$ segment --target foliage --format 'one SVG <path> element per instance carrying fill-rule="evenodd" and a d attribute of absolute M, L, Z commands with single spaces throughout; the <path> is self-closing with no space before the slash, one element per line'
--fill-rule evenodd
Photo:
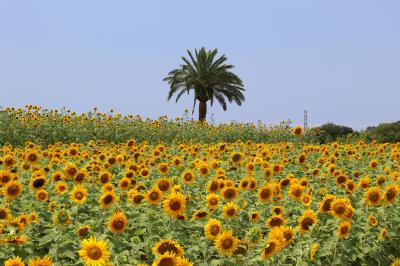
<path fill-rule="evenodd" d="M 384 142 L 390 143 L 399 142 L 400 140 L 400 121 L 396 121 L 398 122 L 388 123 L 383 123 L 375 127 L 368 127 L 366 131 L 369 136 L 374 139 L 382 143 L 386 143 Z"/>
<path fill-rule="evenodd" d="M 332 141 L 336 141 L 338 137 L 346 137 L 346 135 L 353 133 L 353 129 L 349 127 L 337 125 L 333 123 L 326 123 L 319 127 L 318 126 L 319 133 L 318 131 L 317 137 L 320 143 L 327 143 Z"/>
<path fill-rule="evenodd" d="M 68 110 L 46 110 L 36 106 L 27 106 L 27 109 L 19 109 L 7 108 L 0 111 L 0 145 L 7 143 L 18 146 L 23 145 L 28 141 L 33 141 L 38 144 L 47 145 L 58 142 L 71 143 L 83 143 L 92 140 L 103 140 L 114 143 L 119 143 L 134 139 L 139 142 L 146 141 L 153 143 L 163 142 L 170 143 L 208 143 L 244 141 L 263 142 L 273 142 L 290 141 L 294 139 L 291 133 L 291 128 L 289 122 L 283 122 L 277 125 L 269 126 L 262 124 L 232 122 L 224 124 L 200 123 L 189 118 L 189 113 L 186 109 L 183 118 L 169 119 L 165 115 L 156 120 L 146 119 L 134 115 L 123 116 L 111 110 L 108 114 L 99 112 L 95 109 L 89 113 L 77 114 Z M 313 134 L 305 134 L 302 139 L 312 142 Z"/>

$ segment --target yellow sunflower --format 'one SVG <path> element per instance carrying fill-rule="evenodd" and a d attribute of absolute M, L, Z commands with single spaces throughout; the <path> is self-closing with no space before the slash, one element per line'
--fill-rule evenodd
<path fill-rule="evenodd" d="M 65 194 L 67 191 L 68 193 L 68 186 L 66 182 L 62 181 L 58 182 L 57 182 L 55 186 L 56 193 L 60 195 Z"/>
<path fill-rule="evenodd" d="M 163 192 L 165 192 L 171 189 L 172 185 L 171 183 L 172 183 L 170 179 L 168 178 L 159 178 L 156 183 L 156 186 Z"/>
<path fill-rule="evenodd" d="M 399 188 L 395 183 L 394 185 L 390 185 L 386 187 L 384 192 L 383 195 L 383 199 L 385 203 L 390 204 L 388 203 L 393 203 L 396 199 L 399 193 Z"/>
<path fill-rule="evenodd" d="M 35 196 L 37 199 L 43 202 L 48 200 L 48 193 L 45 189 L 42 189 L 38 190 Z"/>
<path fill-rule="evenodd" d="M 207 239 L 211 240 L 215 240 L 218 235 L 222 230 L 222 227 L 221 222 L 215 219 L 211 219 L 205 224 L 204 229 L 204 233 Z"/>
<path fill-rule="evenodd" d="M 99 203 L 103 209 L 105 208 L 109 208 L 113 203 L 117 202 L 118 199 L 115 193 L 113 192 L 108 192 L 101 194 L 101 195 L 99 199 Z"/>
<path fill-rule="evenodd" d="M 371 187 L 365 192 L 364 196 L 369 206 L 379 206 L 382 200 L 382 196 L 381 191 L 379 187 Z"/>
<path fill-rule="evenodd" d="M 213 210 L 217 209 L 220 201 L 220 199 L 218 195 L 214 193 L 211 193 L 206 196 L 206 202 L 207 208 L 211 209 L 209 210 Z"/>
<path fill-rule="evenodd" d="M 182 179 L 185 184 L 190 184 L 194 181 L 195 177 L 195 175 L 193 171 L 191 170 L 188 170 L 184 171 L 181 175 Z"/>
<path fill-rule="evenodd" d="M 25 264 L 19 256 L 18 256 L 11 258 L 7 260 L 4 262 L 4 266 L 24 266 Z"/>
<path fill-rule="evenodd" d="M 272 216 L 271 218 L 266 221 L 266 226 L 270 228 L 283 226 L 285 223 L 286 222 L 284 218 L 280 216 Z"/>
<path fill-rule="evenodd" d="M 308 210 L 303 213 L 303 215 L 298 219 L 298 223 L 299 231 L 303 234 L 309 232 L 311 226 L 315 225 L 318 221 L 317 217 L 313 211 L 312 210 Z"/>
<path fill-rule="evenodd" d="M 38 190 L 43 188 L 47 184 L 47 180 L 45 176 L 35 176 L 35 177 L 31 179 L 30 184 L 30 188 L 33 190 Z"/>
<path fill-rule="evenodd" d="M 348 221 L 344 221 L 339 225 L 337 233 L 339 237 L 339 238 L 343 238 L 348 236 L 350 232 L 351 227 L 351 223 Z"/>
<path fill-rule="evenodd" d="M 107 262 L 110 255 L 110 251 L 108 249 L 108 245 L 105 240 L 103 240 L 97 241 L 96 237 L 93 237 L 93 236 L 88 239 L 84 239 L 81 243 L 81 249 L 79 250 L 79 254 L 81 258 L 85 263 L 88 266 L 101 266 L 106 265 Z"/>
<path fill-rule="evenodd" d="M 128 223 L 127 219 L 124 213 L 122 212 L 115 212 L 109 219 L 107 224 L 109 231 L 110 231 L 115 234 L 119 234 L 124 232 L 127 229 Z"/>
<path fill-rule="evenodd" d="M 281 243 L 278 240 L 274 239 L 269 239 L 266 244 L 262 250 L 261 255 L 262 259 L 266 260 L 278 252 L 282 249 Z"/>
<path fill-rule="evenodd" d="M 87 199 L 88 193 L 84 185 L 83 184 L 79 184 L 74 186 L 70 194 L 70 199 L 76 204 L 83 204 L 85 203 Z"/>
<path fill-rule="evenodd" d="M 52 259 L 48 256 L 44 256 L 43 258 L 39 257 L 37 257 L 34 259 L 29 260 L 29 266 L 50 266 L 54 263 L 52 263 Z"/>
<path fill-rule="evenodd" d="M 294 127 L 292 131 L 293 133 L 293 135 L 297 136 L 301 136 L 303 131 L 303 128 L 301 126 L 298 126 Z"/>
<path fill-rule="evenodd" d="M 237 206 L 232 202 L 228 202 L 223 208 L 222 214 L 225 219 L 232 219 L 236 217 L 237 213 Z"/>
<path fill-rule="evenodd" d="M 9 208 L 8 207 L 0 206 L 0 221 L 3 220 L 9 220 L 11 217 L 11 212 Z"/>
<path fill-rule="evenodd" d="M 180 215 L 182 215 L 186 208 L 186 201 L 185 196 L 180 193 L 172 193 L 164 200 L 163 204 L 163 208 L 166 213 L 170 216 L 174 218 L 176 218 Z"/>
<path fill-rule="evenodd" d="M 176 256 L 172 253 L 167 252 L 157 258 L 153 263 L 152 266 L 166 266 L 164 265 L 173 266 L 178 266 L 178 260 Z"/>
<path fill-rule="evenodd" d="M 5 197 L 6 199 L 13 200 L 19 197 L 21 194 L 23 190 L 23 186 L 19 181 L 15 181 L 13 180 L 8 182 L 3 186 L 2 191 L 2 193 Z"/>
<path fill-rule="evenodd" d="M 237 188 L 233 187 L 225 187 L 225 188 L 221 190 L 221 194 L 223 198 L 227 201 L 231 201 L 235 200 L 238 196 L 239 192 L 238 192 Z"/>
<path fill-rule="evenodd" d="M 272 199 L 273 195 L 274 195 L 273 191 L 273 187 L 272 184 L 268 184 L 262 187 L 258 190 L 257 195 L 258 199 L 262 202 L 267 202 Z"/>
<path fill-rule="evenodd" d="M 145 194 L 145 198 L 147 202 L 151 205 L 156 205 L 160 202 L 162 195 L 162 191 L 157 187 L 153 187 L 152 189 Z"/>
<path fill-rule="evenodd" d="M 219 234 L 218 234 L 215 240 L 215 245 L 218 252 L 222 255 L 232 256 L 237 249 L 237 248 L 239 241 L 233 234 L 232 231 L 225 231 Z"/>
<path fill-rule="evenodd" d="M 155 255 L 159 256 L 163 255 L 167 253 L 172 254 L 175 256 L 179 256 L 179 257 L 183 256 L 184 252 L 184 250 L 181 245 L 174 240 L 161 240 L 155 244 L 152 249 L 152 253 Z"/>

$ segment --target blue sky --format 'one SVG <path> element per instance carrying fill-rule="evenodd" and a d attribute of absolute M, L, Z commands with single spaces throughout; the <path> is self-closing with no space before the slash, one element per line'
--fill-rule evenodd
<path fill-rule="evenodd" d="M 228 63 L 235 65 L 235 72 L 244 80 L 246 101 L 241 107 L 231 104 L 226 112 L 217 104 L 208 109 L 218 123 L 232 120 L 271 123 L 290 119 L 296 124 L 303 124 L 303 110 L 308 109 L 310 125 L 318 125 L 329 121 L 359 129 L 380 123 L 400 120 L 400 109 L 398 105 L 400 97 L 400 1 L 339 0 L 335 1 L 255 1 L 214 0 L 192 1 L 103 1 L 99 0 L 39 1 L 0 0 L 0 106 L 23 106 L 27 104 L 37 104 L 49 108 L 60 108 L 64 106 L 79 112 L 85 112 L 96 106 L 103 111 L 113 108 L 124 114 L 139 114 L 145 117 L 157 118 L 162 115 L 180 116 L 185 108 L 191 108 L 193 96 L 184 95 L 178 104 L 166 101 L 168 86 L 162 80 L 172 68 L 178 67 L 187 49 L 205 47 L 209 49 L 218 48 L 219 52 L 228 56 Z"/>

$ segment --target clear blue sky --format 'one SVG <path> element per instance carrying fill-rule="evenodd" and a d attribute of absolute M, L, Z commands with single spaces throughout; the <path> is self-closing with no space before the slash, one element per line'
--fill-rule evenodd
<path fill-rule="evenodd" d="M 124 114 L 131 113 L 153 118 L 163 115 L 174 117 L 182 114 L 184 109 L 192 106 L 192 95 L 184 95 L 178 104 L 166 101 L 168 86 L 162 80 L 172 68 L 178 67 L 186 50 L 202 47 L 215 48 L 228 57 L 228 62 L 236 66 L 235 71 L 244 81 L 246 101 L 241 108 L 232 103 L 225 113 L 217 103 L 209 111 L 218 123 L 232 120 L 256 122 L 260 120 L 268 124 L 290 119 L 296 124 L 302 124 L 304 108 L 309 111 L 309 124 L 316 125 L 329 121 L 359 129 L 379 123 L 400 120 L 400 1 L 339 0 L 333 1 L 265 1 L 204 0 L 200 1 L 104 1 L 98 0 L 38 1 L 0 0 L 0 106 L 23 106 L 27 104 L 37 104 L 49 108 L 67 107 L 79 112 L 88 111 L 96 105 L 103 111 L 113 108 Z"/>

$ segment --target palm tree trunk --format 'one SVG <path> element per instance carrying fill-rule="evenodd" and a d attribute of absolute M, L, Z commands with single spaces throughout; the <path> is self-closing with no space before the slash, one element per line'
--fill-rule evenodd
<path fill-rule="evenodd" d="M 207 106 L 207 101 L 201 100 L 200 99 L 199 108 L 199 121 L 203 122 L 204 121 L 206 120 Z"/>

